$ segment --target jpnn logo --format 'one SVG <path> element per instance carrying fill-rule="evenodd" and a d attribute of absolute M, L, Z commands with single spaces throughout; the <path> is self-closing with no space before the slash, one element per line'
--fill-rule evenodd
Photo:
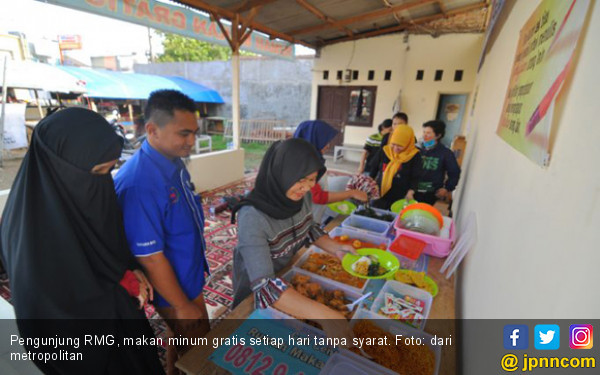
<path fill-rule="evenodd" d="M 557 325 L 536 325 L 534 331 L 534 340 L 535 348 L 539 350 L 555 350 L 559 349 L 560 345 L 560 327 Z"/>
<path fill-rule="evenodd" d="M 504 348 L 510 350 L 523 350 L 528 348 L 529 339 L 528 338 L 528 329 L 527 325 L 505 325 L 503 331 L 503 338 Z"/>
<path fill-rule="evenodd" d="M 593 349 L 593 326 L 588 324 L 582 325 L 570 325 L 569 345 L 571 349 Z"/>

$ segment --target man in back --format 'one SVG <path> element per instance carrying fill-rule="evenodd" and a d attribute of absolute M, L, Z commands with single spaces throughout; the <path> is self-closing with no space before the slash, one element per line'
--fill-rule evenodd
<path fill-rule="evenodd" d="M 181 92 L 173 90 L 158 90 L 150 95 L 145 111 L 147 138 L 138 152 L 124 164 L 115 177 L 115 185 L 120 205 L 122 209 L 126 234 L 131 250 L 145 270 L 155 290 L 154 305 L 169 327 L 169 333 L 179 337 L 204 336 L 209 330 L 208 314 L 202 293 L 206 275 L 209 271 L 205 256 L 205 244 L 203 236 L 204 220 L 200 197 L 196 194 L 188 172 L 181 158 L 190 156 L 198 128 L 194 102 Z M 174 363 L 177 355 L 170 345 L 167 349 L 167 373 L 175 373 Z M 177 348 L 180 353 L 186 348 Z"/>

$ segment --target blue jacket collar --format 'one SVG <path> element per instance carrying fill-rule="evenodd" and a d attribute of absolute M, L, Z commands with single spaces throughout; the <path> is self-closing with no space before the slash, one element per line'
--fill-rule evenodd
<path fill-rule="evenodd" d="M 153 162 L 158 168 L 166 177 L 171 178 L 179 172 L 183 167 L 183 162 L 178 158 L 173 159 L 175 160 L 170 160 L 163 155 L 151 146 L 147 140 L 142 144 L 142 151 L 146 153 Z"/>

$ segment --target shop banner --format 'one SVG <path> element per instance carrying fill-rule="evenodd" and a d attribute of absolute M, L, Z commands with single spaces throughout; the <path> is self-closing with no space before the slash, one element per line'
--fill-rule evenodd
<path fill-rule="evenodd" d="M 497 132 L 498 135 L 513 147 L 541 166 L 548 166 L 550 159 L 550 137 L 554 102 L 568 72 L 589 5 L 589 0 L 572 0 L 566 1 L 544 0 L 521 29 L 516 54 Z"/>
<path fill-rule="evenodd" d="M 217 44 L 230 46 L 217 24 L 208 17 L 196 11 L 180 6 L 153 0 L 43 0 L 44 2 L 105 16 L 176 34 Z M 289 59 L 294 58 L 294 45 L 285 41 L 270 40 L 269 36 L 254 31 L 249 38 L 242 45 L 242 49 L 259 54 Z M 231 26 L 224 23 L 224 28 L 229 32 Z"/>
<path fill-rule="evenodd" d="M 26 129 L 25 124 L 25 118 L 26 104 L 16 103 L 5 103 L 5 110 L 4 133 L 3 143 L 4 149 L 14 149 L 26 147 L 28 146 Z"/>

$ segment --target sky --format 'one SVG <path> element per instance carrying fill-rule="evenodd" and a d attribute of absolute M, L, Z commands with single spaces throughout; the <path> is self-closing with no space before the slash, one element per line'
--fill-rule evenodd
<path fill-rule="evenodd" d="M 131 55 L 133 53 L 144 55 L 149 49 L 148 28 L 118 20 L 32 0 L 0 0 L 0 33 L 5 33 L 9 31 L 19 31 L 25 33 L 28 39 L 56 39 L 57 35 L 81 34 L 83 51 L 70 51 L 69 53 L 79 54 L 91 56 Z M 160 37 L 152 32 L 152 49 L 155 56 L 162 51 L 162 43 Z M 313 51 L 302 46 L 296 46 L 297 54 L 313 54 Z"/>

